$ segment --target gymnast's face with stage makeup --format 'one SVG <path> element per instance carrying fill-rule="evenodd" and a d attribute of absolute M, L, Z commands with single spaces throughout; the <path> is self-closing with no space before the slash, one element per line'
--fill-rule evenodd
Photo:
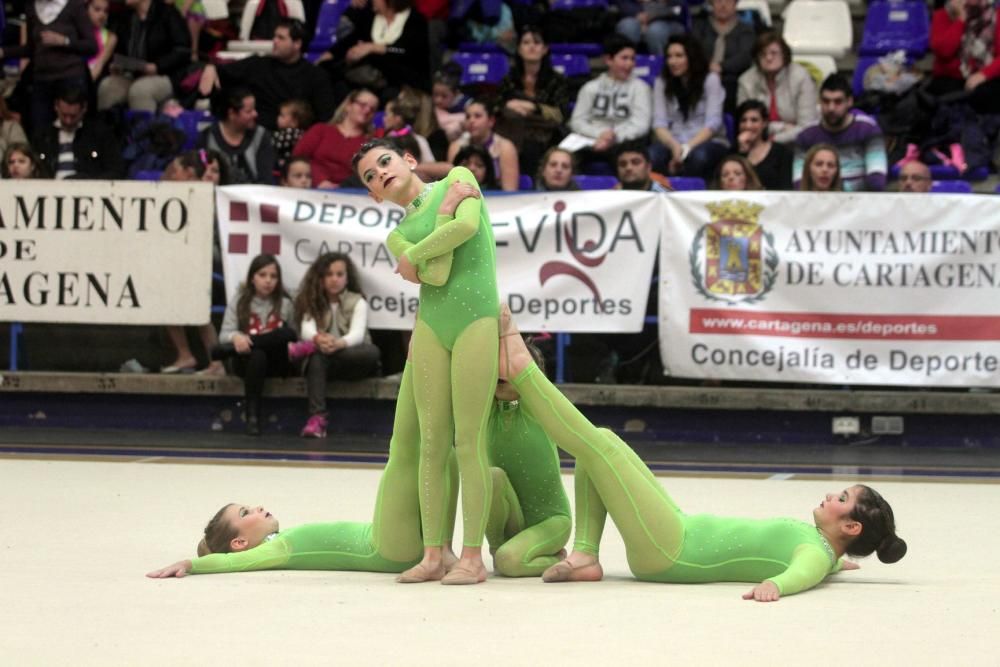
<path fill-rule="evenodd" d="M 854 529 L 846 524 L 856 523 L 850 517 L 855 508 L 857 496 L 861 491 L 861 487 L 857 485 L 839 492 L 827 493 L 824 499 L 813 511 L 814 521 L 818 527 L 825 529 L 831 529 L 839 532 L 844 530 L 849 531 Z"/>
<path fill-rule="evenodd" d="M 379 146 L 366 152 L 357 163 L 357 173 L 376 201 L 380 202 L 385 200 L 404 206 L 408 204 L 418 195 L 424 184 L 412 171 L 418 163 L 410 154 L 401 155 L 391 148 Z"/>

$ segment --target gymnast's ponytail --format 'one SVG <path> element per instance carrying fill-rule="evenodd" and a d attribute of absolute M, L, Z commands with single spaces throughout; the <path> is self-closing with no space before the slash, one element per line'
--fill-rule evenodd
<path fill-rule="evenodd" d="M 907 548 L 906 542 L 895 533 L 894 515 L 890 506 L 875 490 L 863 485 L 859 485 L 860 491 L 856 496 L 854 508 L 849 517 L 862 525 L 862 531 L 847 548 L 846 553 L 853 556 L 866 556 L 875 551 L 880 561 L 884 563 L 896 563 L 906 554 Z"/>

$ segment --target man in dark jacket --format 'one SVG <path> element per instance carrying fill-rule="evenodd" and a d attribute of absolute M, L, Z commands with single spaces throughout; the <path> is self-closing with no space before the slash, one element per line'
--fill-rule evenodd
<path fill-rule="evenodd" d="M 739 76 L 752 65 L 752 53 L 756 35 L 753 27 L 741 21 L 736 10 L 737 0 L 710 0 L 711 13 L 700 17 L 693 22 L 691 33 L 700 44 L 710 64 L 710 71 L 717 73 L 721 78 L 726 94 L 724 109 L 727 113 L 733 113 L 737 102 L 737 86 Z"/>
<path fill-rule="evenodd" d="M 54 175 L 55 179 L 110 179 L 123 178 L 125 171 L 119 143 L 111 129 L 96 119 L 85 118 L 87 106 L 86 95 L 81 88 L 69 87 L 57 92 L 55 104 L 56 122 L 38 130 L 32 143 L 46 172 Z"/>
<path fill-rule="evenodd" d="M 111 64 L 111 74 L 100 82 L 97 94 L 97 107 L 100 112 L 127 100 L 130 109 L 155 112 L 159 104 L 173 95 L 190 64 L 190 33 L 180 13 L 160 0 L 125 0 L 130 11 L 124 12 L 116 28 L 117 42 L 115 57 Z"/>

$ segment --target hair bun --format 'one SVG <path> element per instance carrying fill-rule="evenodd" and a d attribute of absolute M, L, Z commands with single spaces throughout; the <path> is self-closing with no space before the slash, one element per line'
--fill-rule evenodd
<path fill-rule="evenodd" d="M 889 534 L 880 543 L 877 548 L 877 555 L 880 561 L 887 564 L 899 561 L 907 553 L 907 545 L 905 541 L 894 534 Z"/>
<path fill-rule="evenodd" d="M 196 552 L 199 558 L 213 553 L 207 544 L 206 538 L 203 537 L 198 543 Z"/>

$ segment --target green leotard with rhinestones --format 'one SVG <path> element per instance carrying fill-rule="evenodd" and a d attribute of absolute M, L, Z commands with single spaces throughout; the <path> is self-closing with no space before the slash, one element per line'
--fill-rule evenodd
<path fill-rule="evenodd" d="M 453 255 L 447 281 L 442 284 L 421 283 L 419 310 L 412 340 L 414 375 L 414 391 L 420 424 L 420 502 L 424 546 L 439 547 L 445 538 L 446 488 L 442 481 L 448 454 L 454 445 L 461 477 L 464 546 L 479 547 L 483 540 L 492 492 L 492 480 L 486 453 L 486 427 L 496 385 L 498 337 L 497 320 L 499 305 L 496 278 L 495 243 L 485 205 L 481 198 L 464 199 L 450 217 L 437 214 L 449 186 L 457 180 L 477 186 L 471 171 L 457 166 L 441 181 L 416 198 L 398 227 L 389 234 L 387 245 L 396 258 L 404 254 L 418 269 L 418 276 L 434 259 Z"/>
<path fill-rule="evenodd" d="M 388 248 L 397 258 L 404 253 L 413 264 L 418 266 L 433 258 L 453 252 L 449 281 L 440 286 L 423 283 L 420 288 L 420 305 L 418 318 L 428 324 L 445 347 L 451 351 L 458 336 L 470 323 L 485 317 L 497 317 L 499 302 L 496 275 L 495 240 L 486 208 L 481 199 L 468 198 L 459 205 L 454 216 L 439 216 L 437 212 L 450 185 L 458 179 L 479 188 L 472 173 L 464 167 L 456 167 L 450 171 L 446 178 L 436 183 L 428 194 L 423 196 L 419 208 L 407 215 L 389 235 L 386 242 Z"/>
<path fill-rule="evenodd" d="M 372 523 L 345 522 L 305 524 L 279 532 L 269 541 L 243 552 L 213 554 L 192 560 L 192 574 L 202 574 L 272 569 L 333 570 L 383 572 L 400 572 L 418 562 L 422 554 L 422 546 L 417 488 L 419 429 L 412 391 L 412 368 L 408 362 L 402 375 L 389 450 L 389 458 L 380 481 Z M 458 469 L 451 459 L 445 481 L 450 510 L 446 519 L 450 522 L 457 501 Z M 445 529 L 449 536 L 454 524 L 448 523 Z"/>
<path fill-rule="evenodd" d="M 486 534 L 494 559 L 495 569 L 506 577 L 537 576 L 560 559 L 555 555 L 567 544 L 572 526 L 569 501 L 562 482 L 558 453 L 555 446 L 538 424 L 517 402 L 497 401 L 489 423 L 490 442 L 488 450 L 491 464 L 494 468 L 494 492 Z"/>
<path fill-rule="evenodd" d="M 606 516 L 610 513 L 625 542 L 629 566 L 637 578 L 647 581 L 689 583 L 720 581 L 774 582 L 783 596 L 812 588 L 840 566 L 831 547 L 813 525 L 788 519 L 764 520 L 735 519 L 703 515 L 685 516 L 634 451 L 613 433 L 590 423 L 532 363 L 512 381 L 521 397 L 520 401 L 557 445 L 577 459 L 576 490 L 576 536 L 573 549 L 597 554 Z"/>

